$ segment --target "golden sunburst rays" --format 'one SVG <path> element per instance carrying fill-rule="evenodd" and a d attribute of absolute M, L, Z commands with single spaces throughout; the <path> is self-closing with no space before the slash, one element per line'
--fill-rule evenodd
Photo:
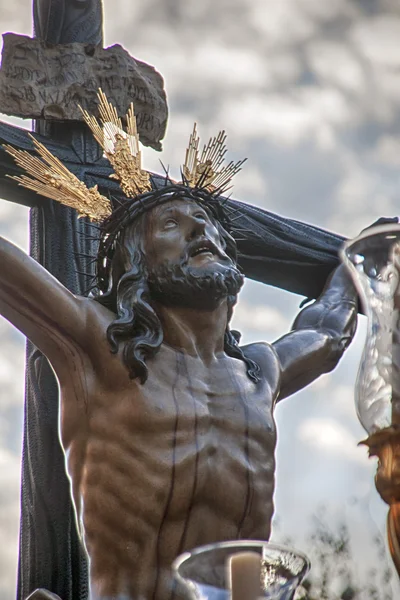
<path fill-rule="evenodd" d="M 195 122 L 189 142 L 182 171 L 185 183 L 191 187 L 200 187 L 205 188 L 211 191 L 219 190 L 225 193 L 230 187 L 230 183 L 233 177 L 241 170 L 242 166 L 246 159 L 241 160 L 235 163 L 232 161 L 228 164 L 222 167 L 225 157 L 227 151 L 226 142 L 227 137 L 225 131 L 220 131 L 217 136 L 210 138 L 209 142 L 204 146 L 200 155 L 199 152 L 199 137 L 197 133 L 197 126 Z"/>
<path fill-rule="evenodd" d="M 18 184 L 35 192 L 77 210 L 79 216 L 86 216 L 93 221 L 101 222 L 112 214 L 113 209 L 110 199 L 99 193 L 97 185 L 89 188 L 63 165 L 48 149 L 35 138 L 31 136 L 37 155 L 5 145 L 5 150 L 14 158 L 16 163 L 26 174 L 12 177 Z M 141 169 L 141 156 L 137 126 L 133 105 L 130 105 L 125 120 L 125 129 L 116 109 L 107 99 L 103 92 L 99 89 L 98 94 L 100 121 L 81 108 L 84 120 L 88 126 L 110 162 L 114 172 L 110 177 L 116 179 L 126 197 L 134 199 L 142 193 L 151 191 L 152 187 L 149 173 Z M 199 138 L 195 124 L 190 138 L 182 171 L 184 185 L 205 189 L 217 195 L 226 192 L 234 175 L 239 172 L 246 159 L 223 166 L 227 150 L 226 145 L 226 135 L 223 130 L 216 136 L 210 139 L 201 152 L 199 150 Z"/>
<path fill-rule="evenodd" d="M 113 167 L 114 173 L 111 177 L 117 180 L 125 196 L 131 198 L 152 189 L 149 174 L 141 168 L 141 155 L 136 120 L 132 102 L 126 116 L 126 131 L 123 127 L 122 121 L 118 116 L 117 109 L 108 101 L 103 91 L 98 91 L 100 123 L 91 115 L 80 107 L 85 121 Z"/>
<path fill-rule="evenodd" d="M 23 169 L 30 177 L 23 175 L 10 177 L 24 187 L 76 210 L 80 217 L 85 216 L 96 222 L 101 222 L 111 214 L 112 210 L 110 200 L 98 192 L 97 184 L 90 189 L 63 165 L 46 147 L 30 135 L 36 150 L 39 156 L 35 156 L 25 151 L 18 150 L 9 145 L 4 145 L 5 150 L 13 157 L 17 165 Z"/>

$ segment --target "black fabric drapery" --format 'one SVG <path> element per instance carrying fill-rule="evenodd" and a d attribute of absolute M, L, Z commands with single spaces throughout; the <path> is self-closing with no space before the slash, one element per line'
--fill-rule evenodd
<path fill-rule="evenodd" d="M 242 216 L 235 223 L 245 231 L 237 242 L 239 257 L 239 262 L 247 277 L 277 287 L 315 299 L 321 292 L 329 274 L 338 264 L 338 252 L 345 238 L 305 223 L 285 218 L 261 209 L 238 201 L 231 200 L 227 203 L 234 210 L 240 209 Z"/>

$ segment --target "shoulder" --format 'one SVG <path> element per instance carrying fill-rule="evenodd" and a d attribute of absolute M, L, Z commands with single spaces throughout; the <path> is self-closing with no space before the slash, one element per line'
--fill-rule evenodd
<path fill-rule="evenodd" d="M 248 357 L 254 360 L 265 360 L 269 361 L 274 360 L 278 360 L 278 357 L 273 345 L 266 342 L 259 342 L 246 345 L 240 347 L 243 353 Z"/>
<path fill-rule="evenodd" d="M 119 348 L 117 352 L 113 352 L 108 339 L 107 334 L 108 326 L 117 318 L 114 313 L 92 298 L 77 296 L 79 310 L 83 319 L 83 342 L 79 344 L 78 353 L 80 355 L 82 368 L 77 374 L 82 377 L 83 371 L 87 374 L 91 371 L 96 381 L 101 382 L 108 386 L 109 384 L 116 388 L 118 382 L 129 380 L 129 376 L 128 371 L 124 364 L 122 359 L 123 345 Z M 66 376 L 70 378 L 70 369 L 67 369 Z M 61 379 L 62 373 L 57 373 Z M 75 352 L 72 356 L 76 356 Z"/>
<path fill-rule="evenodd" d="M 94 299 L 80 296 L 79 299 L 80 305 L 82 310 L 86 312 L 87 317 L 91 322 L 96 324 L 102 329 L 106 330 L 109 325 L 116 317 L 115 313 L 114 313 Z"/>
<path fill-rule="evenodd" d="M 241 346 L 241 349 L 244 355 L 258 364 L 261 371 L 261 376 L 263 380 L 267 380 L 271 387 L 271 388 L 275 388 L 279 386 L 281 371 L 280 361 L 277 352 L 271 344 L 264 342 L 259 342 Z"/>
<path fill-rule="evenodd" d="M 114 313 L 107 309 L 94 299 L 81 296 L 76 296 L 77 303 L 76 305 L 82 330 L 80 335 L 79 346 L 84 353 L 93 360 L 104 353 L 106 346 L 108 350 L 107 333 L 108 326 L 116 318 Z"/>

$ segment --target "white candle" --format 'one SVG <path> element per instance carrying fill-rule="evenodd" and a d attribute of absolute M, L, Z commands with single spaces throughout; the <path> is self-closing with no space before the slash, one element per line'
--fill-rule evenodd
<path fill-rule="evenodd" d="M 257 600 L 261 595 L 261 558 L 260 554 L 250 551 L 232 554 L 227 560 L 227 579 L 231 592 L 231 600 Z"/>

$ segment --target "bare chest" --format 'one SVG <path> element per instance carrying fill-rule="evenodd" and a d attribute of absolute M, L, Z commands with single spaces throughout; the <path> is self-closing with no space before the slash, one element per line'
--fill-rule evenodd
<path fill-rule="evenodd" d="M 131 424 L 142 438 L 146 438 L 151 432 L 157 432 L 158 448 L 164 447 L 166 454 L 173 446 L 177 465 L 183 464 L 188 456 L 197 455 L 197 460 L 202 463 L 208 461 L 212 464 L 212 459 L 218 455 L 221 459 L 224 452 L 232 456 L 240 454 L 248 446 L 252 446 L 256 452 L 269 444 L 275 433 L 275 429 L 272 414 L 272 398 L 268 386 L 263 382 L 255 384 L 247 377 L 244 364 L 234 360 L 227 360 L 206 370 L 196 369 L 192 361 L 183 355 L 177 355 L 168 375 L 169 385 L 165 385 L 164 374 L 153 374 L 147 383 L 143 388 L 138 399 L 139 410 L 135 422 Z M 205 464 L 201 473 L 206 473 Z"/>
<path fill-rule="evenodd" d="M 204 543 L 241 537 L 268 537 L 273 507 L 275 428 L 272 412 L 274 394 L 266 381 L 255 384 L 248 378 L 244 362 L 227 358 L 205 369 L 185 355 L 169 351 L 161 355 L 162 360 L 149 363 L 149 378 L 143 386 L 135 380 L 113 394 L 94 397 L 84 452 L 74 451 L 73 443 L 68 457 L 81 455 L 82 460 L 70 461 L 69 468 L 80 519 L 93 565 L 104 544 L 103 533 L 113 544 L 113 553 L 131 565 L 139 561 L 152 569 L 155 564 L 170 564 L 173 558 L 183 550 Z M 101 532 L 97 523 L 103 523 Z"/>
<path fill-rule="evenodd" d="M 127 434 L 134 444 L 149 446 L 147 451 L 171 448 L 171 443 L 177 447 L 191 444 L 198 449 L 215 441 L 224 444 L 234 440 L 235 445 L 245 436 L 249 436 L 256 444 L 275 431 L 272 415 L 274 395 L 266 380 L 256 384 L 248 378 L 245 364 L 241 361 L 227 357 L 210 366 L 199 365 L 197 359 L 169 350 L 149 363 L 148 379 L 143 386 L 137 381 L 131 381 L 124 387 L 98 401 L 91 415 L 91 431 L 93 435 L 98 434 L 107 439 Z"/>
<path fill-rule="evenodd" d="M 163 494 L 167 482 L 174 478 L 174 488 L 187 489 L 188 483 L 195 476 L 196 496 L 205 499 L 209 493 L 216 494 L 214 484 L 223 484 L 236 494 L 248 476 L 249 467 L 262 480 L 272 470 L 276 434 L 272 412 L 273 394 L 267 382 L 253 383 L 247 375 L 244 362 L 228 358 L 206 368 L 200 367 L 196 360 L 183 354 L 167 351 L 163 356 L 149 364 L 149 377 L 144 385 L 134 382 L 97 405 L 91 416 L 86 459 L 87 466 L 113 461 L 112 468 L 128 475 L 131 481 L 137 480 L 136 473 L 146 471 L 147 485 Z M 182 508 L 177 501 L 176 512 Z M 183 499 L 184 493 L 178 496 Z"/>

